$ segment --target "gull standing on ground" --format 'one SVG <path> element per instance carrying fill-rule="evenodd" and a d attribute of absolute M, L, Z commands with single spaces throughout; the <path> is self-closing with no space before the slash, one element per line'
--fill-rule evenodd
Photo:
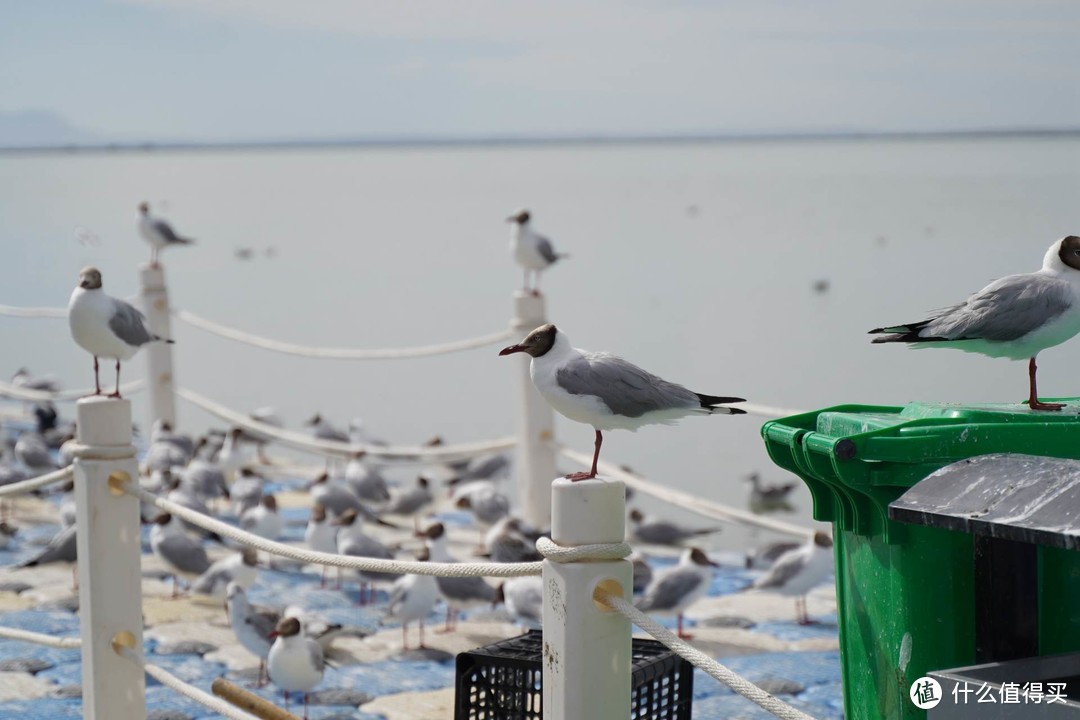
<path fill-rule="evenodd" d="M 489 529 L 484 538 L 484 544 L 486 553 L 493 562 L 501 563 L 524 562 L 538 561 L 543 559 L 536 549 L 535 541 L 525 535 L 523 531 L 521 518 L 508 516 L 499 520 Z"/>
<path fill-rule="evenodd" d="M 399 492 L 382 511 L 387 514 L 406 516 L 412 516 L 435 500 L 430 490 L 430 483 L 426 477 L 418 476 L 415 488 Z"/>
<path fill-rule="evenodd" d="M 808 542 L 780 556 L 765 575 L 759 578 L 745 590 L 763 590 L 789 596 L 795 596 L 796 621 L 800 624 L 810 624 L 806 606 L 806 594 L 824 580 L 832 569 L 833 557 L 833 541 L 827 533 L 815 532 Z"/>
<path fill-rule="evenodd" d="M 262 499 L 265 479 L 262 475 L 246 467 L 241 467 L 232 485 L 230 491 L 230 497 L 234 514 L 239 517 L 249 510 L 257 506 Z"/>
<path fill-rule="evenodd" d="M 271 541 L 276 541 L 280 536 L 284 528 L 284 521 L 278 510 L 276 498 L 273 494 L 263 496 L 259 504 L 244 513 L 239 520 L 241 529 Z"/>
<path fill-rule="evenodd" d="M 32 558 L 16 566 L 20 568 L 31 567 L 58 562 L 66 562 L 73 563 L 77 561 L 76 525 L 72 525 L 62 529 L 50 539 L 45 548 Z"/>
<path fill-rule="evenodd" d="M 140 311 L 128 303 L 105 294 L 103 290 L 101 273 L 97 268 L 87 267 L 80 272 L 78 285 L 72 293 L 68 307 L 69 325 L 74 341 L 94 357 L 95 395 L 101 395 L 99 372 L 99 357 L 115 359 L 116 375 L 116 390 L 108 396 L 120 398 L 120 362 L 130 359 L 144 344 L 155 341 L 174 342 L 150 332 L 146 325 L 146 319 Z"/>
<path fill-rule="evenodd" d="M 385 477 L 378 470 L 367 465 L 362 461 L 367 452 L 359 451 L 354 453 L 346 465 L 344 475 L 346 483 L 360 499 L 376 503 L 385 502 L 391 498 Z"/>
<path fill-rule="evenodd" d="M 278 613 L 262 610 L 256 610 L 249 602 L 243 588 L 233 581 L 227 586 L 226 597 L 226 609 L 231 627 L 239 643 L 260 660 L 259 669 L 255 687 L 262 687 L 265 683 L 264 678 L 266 667 L 266 660 L 273 642 L 270 636 L 280 618 Z"/>
<path fill-rule="evenodd" d="M 543 614 L 543 579 L 534 575 L 509 579 L 499 585 L 496 589 L 496 602 L 505 604 L 507 612 L 517 624 L 531 629 L 537 629 L 542 626 Z"/>
<path fill-rule="evenodd" d="M 299 619 L 291 616 L 280 619 L 271 635 L 274 639 L 267 658 L 267 669 L 272 682 L 283 691 L 287 711 L 290 692 L 302 692 L 304 696 L 304 719 L 308 718 L 308 693 L 322 681 L 325 665 L 323 649 L 317 641 L 305 636 Z"/>
<path fill-rule="evenodd" d="M 721 532 L 721 528 L 688 529 L 671 522 L 663 520 L 650 520 L 640 510 L 632 509 L 628 516 L 631 523 L 630 535 L 632 540 L 639 542 L 657 545 L 676 546 L 689 539 L 705 535 Z"/>
<path fill-rule="evenodd" d="M 150 215 L 148 203 L 143 202 L 138 207 L 139 214 L 137 218 L 137 223 L 140 234 L 152 246 L 151 267 L 159 267 L 158 256 L 159 252 L 166 247 L 193 244 L 195 240 L 178 235 L 167 222 Z"/>
<path fill-rule="evenodd" d="M 685 610 L 703 596 L 708 589 L 713 573 L 713 569 L 720 566 L 708 558 L 699 548 L 688 548 L 683 552 L 677 565 L 659 573 L 648 586 L 637 606 L 641 611 L 662 614 L 675 614 L 677 618 L 677 636 L 684 639 L 691 639 L 693 635 L 683 632 L 683 614 Z"/>
<path fill-rule="evenodd" d="M 332 441 L 349 444 L 349 438 L 346 433 L 327 422 L 318 412 L 304 425 L 312 428 L 312 434 L 316 439 Z"/>
<path fill-rule="evenodd" d="M 305 530 L 304 540 L 310 549 L 319 552 L 334 553 L 338 551 L 337 540 L 338 526 L 331 523 L 328 519 L 326 510 L 321 504 L 315 504 L 312 509 L 310 518 Z M 320 587 L 325 587 L 327 565 L 321 565 L 321 574 Z M 337 566 L 337 588 L 341 588 L 341 567 Z"/>
<path fill-rule="evenodd" d="M 257 559 L 256 552 L 253 548 L 247 547 L 240 552 L 230 555 L 215 562 L 191 584 L 192 593 L 214 597 L 225 597 L 229 585 L 234 583 L 244 590 L 249 589 L 254 583 L 257 577 Z"/>
<path fill-rule="evenodd" d="M 362 524 L 359 514 L 353 510 L 348 510 L 339 518 L 331 523 L 338 527 L 337 542 L 337 550 L 339 554 L 380 559 L 393 559 L 393 555 L 387 547 L 362 531 Z M 374 584 L 380 582 L 392 582 L 401 576 L 397 573 L 372 572 L 360 570 L 358 573 L 360 580 L 359 604 L 366 604 L 364 591 L 366 586 L 371 585 L 368 601 L 374 602 L 375 598 Z"/>
<path fill-rule="evenodd" d="M 339 517 L 347 511 L 352 510 L 363 513 L 363 505 L 351 487 L 347 486 L 335 478 L 331 479 L 329 473 L 323 471 L 320 475 L 306 485 L 314 504 L 322 506 L 334 516 Z"/>
<path fill-rule="evenodd" d="M 36 431 L 26 431 L 20 435 L 14 446 L 14 453 L 18 460 L 25 466 L 33 477 L 56 470 L 56 466 L 44 437 Z"/>
<path fill-rule="evenodd" d="M 555 410 L 572 420 L 593 426 L 595 433 L 595 449 L 590 471 L 570 474 L 566 478 L 577 481 L 596 477 L 603 430 L 624 429 L 635 431 L 646 424 L 671 424 L 688 415 L 745 414 L 744 410 L 721 406 L 728 403 L 744 402 L 743 398 L 705 395 L 693 392 L 680 385 L 664 380 L 616 356 L 603 352 L 592 352 L 575 349 L 565 334 L 549 323 L 533 330 L 521 343 L 500 350 L 500 356 L 523 352 L 531 356 L 530 375 L 538 391 Z"/>
<path fill-rule="evenodd" d="M 456 628 L 456 621 L 461 609 L 494 604 L 496 599 L 495 588 L 479 577 L 437 577 L 436 581 L 440 592 L 447 603 L 447 611 L 446 624 L 442 632 L 449 632 Z M 441 523 L 435 522 L 417 535 L 426 538 L 426 546 L 433 562 L 454 562 L 458 561 L 449 552 L 446 546 L 447 540 L 444 527 Z"/>
<path fill-rule="evenodd" d="M 507 222 L 513 223 L 510 248 L 515 261 L 523 268 L 524 276 L 523 290 L 534 295 L 539 295 L 539 277 L 542 272 L 560 259 L 569 256 L 563 253 L 556 253 L 549 239 L 535 232 L 530 225 L 531 215 L 528 210 L 522 209 L 507 218 Z M 529 272 L 533 272 L 533 286 L 529 286 Z"/>
<path fill-rule="evenodd" d="M 172 598 L 178 597 L 178 575 L 199 576 L 209 570 L 210 564 L 206 551 L 200 542 L 185 532 L 177 519 L 167 513 L 163 513 L 156 518 L 150 534 L 150 541 L 153 552 L 160 558 L 172 574 L 173 580 Z"/>
<path fill-rule="evenodd" d="M 1070 235 L 1054 243 L 1045 254 L 1042 267 L 1038 272 L 1006 276 L 993 282 L 969 297 L 962 303 L 948 308 L 927 319 L 915 323 L 887 326 L 871 330 L 870 334 L 890 333 L 871 342 L 876 343 L 904 342 L 915 348 L 951 348 L 1014 360 L 1028 360 L 1029 392 L 1027 403 L 1032 410 L 1054 411 L 1062 408 L 1064 404 L 1040 402 L 1038 398 L 1036 378 L 1036 356 L 1041 351 L 1065 342 L 1080 332 L 1080 236 Z"/>
<path fill-rule="evenodd" d="M 419 638 L 418 649 L 424 649 L 424 621 L 434 609 L 439 599 L 439 591 L 435 576 L 407 574 L 395 581 L 391 589 L 386 616 L 397 619 L 402 623 L 402 634 L 403 650 L 408 650 L 407 633 L 407 625 L 411 622 L 417 622 Z M 429 561 L 430 555 L 426 548 L 422 548 L 415 558 L 419 561 Z"/>
<path fill-rule="evenodd" d="M 792 482 L 774 485 L 766 485 L 761 482 L 760 474 L 754 472 L 747 476 L 746 480 L 751 486 L 751 490 L 749 506 L 754 513 L 764 513 L 776 510 L 794 511 L 793 507 L 787 499 L 796 486 L 796 483 Z"/>

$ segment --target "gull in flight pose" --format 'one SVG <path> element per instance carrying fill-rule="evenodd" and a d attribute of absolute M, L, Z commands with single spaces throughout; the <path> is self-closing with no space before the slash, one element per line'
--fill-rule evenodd
<path fill-rule="evenodd" d="M 919 322 L 876 328 L 869 334 L 889 334 L 874 339 L 873 343 L 905 342 L 916 348 L 951 348 L 1015 360 L 1028 359 L 1029 395 L 1027 403 L 1032 410 L 1054 411 L 1062 409 L 1063 404 L 1042 402 L 1038 399 L 1036 379 L 1036 356 L 1040 351 L 1065 342 L 1080 332 L 1080 236 L 1070 235 L 1055 242 L 1045 254 L 1042 267 L 1038 272 L 1006 276 L 991 283 L 962 302 Z"/>
<path fill-rule="evenodd" d="M 603 430 L 626 429 L 634 431 L 647 424 L 671 424 L 688 415 L 745 414 L 744 410 L 722 406 L 729 403 L 744 402 L 743 398 L 712 396 L 695 393 L 682 386 L 662 379 L 610 353 L 584 351 L 572 347 L 568 338 L 552 324 L 545 324 L 531 332 L 521 343 L 500 350 L 499 356 L 522 352 L 531 356 L 530 374 L 536 388 L 554 409 L 572 420 L 593 426 L 595 433 L 595 449 L 590 471 L 570 474 L 566 478 L 577 481 L 596 477 Z"/>

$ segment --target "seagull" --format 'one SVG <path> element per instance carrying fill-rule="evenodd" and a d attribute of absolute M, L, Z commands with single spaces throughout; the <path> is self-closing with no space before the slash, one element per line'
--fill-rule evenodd
<path fill-rule="evenodd" d="M 540 628 L 543 620 L 543 583 L 541 578 L 536 576 L 526 576 L 509 579 L 496 587 L 496 602 L 505 604 L 507 612 L 516 623 L 527 628 Z"/>
<path fill-rule="evenodd" d="M 762 513 L 774 510 L 786 510 L 790 511 L 794 509 L 787 499 L 796 486 L 794 482 L 772 485 L 764 485 L 761 481 L 760 475 L 755 472 L 746 477 L 746 481 L 751 485 L 750 508 L 757 513 Z"/>
<path fill-rule="evenodd" d="M 627 559 L 632 562 L 633 572 L 632 590 L 633 594 L 641 594 L 647 589 L 653 578 L 653 571 L 647 560 L 646 556 L 636 551 L 634 551 Z"/>
<path fill-rule="evenodd" d="M 202 437 L 196 445 L 196 455 L 183 470 L 181 480 L 183 487 L 192 495 L 204 501 L 208 501 L 221 497 L 229 499 L 230 495 L 226 482 L 225 473 L 218 464 L 209 458 L 208 443 L 206 439 Z"/>
<path fill-rule="evenodd" d="M 309 548 L 317 552 L 336 553 L 338 549 L 337 544 L 337 534 L 340 527 L 328 521 L 326 508 L 319 504 L 315 504 L 312 509 L 311 515 L 305 530 L 304 539 Z M 320 587 L 325 587 L 326 573 L 326 567 L 324 564 L 321 568 L 321 576 Z M 341 585 L 341 568 L 337 567 L 338 579 L 338 589 Z"/>
<path fill-rule="evenodd" d="M 905 342 L 916 348 L 951 348 L 1014 360 L 1028 360 L 1029 388 L 1028 406 L 1033 410 L 1052 411 L 1060 410 L 1064 404 L 1039 402 L 1036 379 L 1036 356 L 1040 351 L 1060 344 L 1080 333 L 1080 236 L 1069 235 L 1054 243 L 1044 257 L 1042 268 L 1038 272 L 1006 276 L 991 283 L 959 304 L 945 309 L 922 321 L 876 328 L 869 334 L 889 334 L 873 339 L 873 343 Z"/>
<path fill-rule="evenodd" d="M 439 598 L 439 591 L 435 576 L 408 574 L 397 579 L 393 584 L 385 617 L 399 619 L 402 624 L 402 632 L 403 650 L 408 650 L 407 633 L 408 622 L 418 622 L 419 641 L 418 648 L 424 650 L 424 620 L 434 610 Z M 416 559 L 420 561 L 428 561 L 429 553 L 425 547 L 418 552 Z"/>
<path fill-rule="evenodd" d="M 62 529 L 52 537 L 44 549 L 32 558 L 16 566 L 20 568 L 38 566 L 58 562 L 64 562 L 73 563 L 77 561 L 76 525 L 73 525 Z"/>
<path fill-rule="evenodd" d="M 304 424 L 312 428 L 312 434 L 315 439 L 333 441 L 343 443 L 349 443 L 349 438 L 347 434 L 329 423 L 318 413 Z"/>
<path fill-rule="evenodd" d="M 596 477 L 603 430 L 626 429 L 634 431 L 647 424 L 673 424 L 680 418 L 694 414 L 745 414 L 744 410 L 721 406 L 728 403 L 745 402 L 743 398 L 712 396 L 695 393 L 680 385 L 666 381 L 614 355 L 579 350 L 572 347 L 566 335 L 549 323 L 535 329 L 520 343 L 500 350 L 500 356 L 523 352 L 531 356 L 530 375 L 537 389 L 553 408 L 571 420 L 592 425 L 595 431 L 595 449 L 590 471 L 573 473 L 565 477 L 574 481 Z"/>
<path fill-rule="evenodd" d="M 379 471 L 368 466 L 362 461 L 367 452 L 359 451 L 352 455 L 345 468 L 345 481 L 353 491 L 360 499 L 378 503 L 384 502 L 390 499 L 390 495 L 385 478 Z"/>
<path fill-rule="evenodd" d="M 530 225 L 531 214 L 528 210 L 522 209 L 505 219 L 513 224 L 510 249 L 515 261 L 522 266 L 524 274 L 523 290 L 537 296 L 540 294 L 538 286 L 540 273 L 562 258 L 569 257 L 564 253 L 556 253 L 549 239 L 533 231 Z M 533 287 L 529 287 L 529 272 L 533 273 Z"/>
<path fill-rule="evenodd" d="M 683 632 L 683 612 L 707 592 L 713 573 L 713 569 L 720 566 L 712 561 L 699 548 L 687 548 L 683 552 L 677 565 L 659 573 L 648 586 L 637 606 L 642 611 L 663 614 L 677 614 L 677 633 L 680 638 L 691 639 L 692 635 Z"/>
<path fill-rule="evenodd" d="M 502 563 L 541 561 L 542 557 L 536 549 L 534 540 L 527 538 L 523 531 L 521 518 L 506 516 L 495 523 L 485 535 L 484 542 L 486 552 L 493 562 Z"/>
<path fill-rule="evenodd" d="M 249 589 L 254 583 L 257 577 L 257 558 L 255 549 L 247 547 L 240 551 L 215 562 L 192 583 L 191 589 L 193 593 L 215 597 L 225 597 L 229 584 L 235 584 L 244 590 Z"/>
<path fill-rule="evenodd" d="M 347 486 L 336 478 L 331 479 L 328 472 L 324 472 L 306 485 L 314 504 L 320 505 L 335 516 L 339 517 L 350 509 L 359 512 L 363 512 L 363 505 L 351 487 Z"/>
<path fill-rule="evenodd" d="M 265 454 L 265 446 L 274 439 L 270 436 L 259 430 L 243 429 L 243 439 L 255 445 L 256 459 L 262 464 L 272 464 Z M 284 424 L 274 408 L 268 406 L 259 408 L 249 413 L 249 417 L 255 421 L 276 428 L 282 428 Z"/>
<path fill-rule="evenodd" d="M 16 387 L 25 389 L 51 393 L 57 393 L 60 389 L 60 382 L 53 376 L 43 376 L 39 377 L 33 376 L 26 367 L 20 367 L 14 374 L 11 379 L 11 383 Z"/>
<path fill-rule="evenodd" d="M 159 252 L 166 247 L 172 246 L 193 244 L 195 240 L 178 235 L 167 222 L 150 215 L 148 203 L 144 202 L 138 206 L 139 214 L 137 220 L 138 229 L 143 238 L 152 245 L 151 266 L 155 268 L 159 267 L 158 256 Z"/>
<path fill-rule="evenodd" d="M 14 447 L 14 454 L 33 476 L 40 475 L 55 470 L 57 466 L 53 459 L 46 442 L 43 436 L 35 431 L 26 431 L 20 435 Z"/>
<path fill-rule="evenodd" d="M 436 581 L 440 592 L 447 602 L 447 611 L 446 624 L 442 632 L 451 632 L 456 625 L 456 619 L 461 609 L 484 605 L 491 605 L 495 603 L 495 588 L 479 577 L 437 577 Z M 433 562 L 453 562 L 457 561 L 449 552 L 446 546 L 447 540 L 443 523 L 435 522 L 417 535 L 426 538 L 426 546 Z"/>
<path fill-rule="evenodd" d="M 154 423 L 151 433 L 149 446 L 143 460 L 143 464 L 146 470 L 170 470 L 176 466 L 185 466 L 193 458 L 195 451 L 195 444 L 189 436 L 173 432 L 171 424 L 166 421 L 158 419 Z"/>
<path fill-rule="evenodd" d="M 507 496 L 495 490 L 484 488 L 479 488 L 474 492 L 461 495 L 455 502 L 455 507 L 469 511 L 478 525 L 482 527 L 489 527 L 510 513 L 510 501 Z"/>
<path fill-rule="evenodd" d="M 17 534 L 17 528 L 3 521 L 0 521 L 0 549 L 6 549 Z"/>
<path fill-rule="evenodd" d="M 238 476 L 233 483 L 229 493 L 233 509 L 233 513 L 239 517 L 259 504 L 263 496 L 263 487 L 265 479 L 262 475 L 246 467 L 241 467 L 238 472 Z"/>
<path fill-rule="evenodd" d="M 318 642 L 304 635 L 300 621 L 295 616 L 280 619 L 271 635 L 274 639 L 267 658 L 267 668 L 271 681 L 283 691 L 287 710 L 290 692 L 302 692 L 304 696 L 304 716 L 306 720 L 308 716 L 308 693 L 322 681 L 325 665 L 324 652 Z"/>
<path fill-rule="evenodd" d="M 94 395 L 101 395 L 98 357 L 116 359 L 116 389 L 109 397 L 120 398 L 120 362 L 130 359 L 144 344 L 155 341 L 174 342 L 148 331 L 144 314 L 126 302 L 109 296 L 102 289 L 102 279 L 100 271 L 93 267 L 86 267 L 80 272 L 78 285 L 72 293 L 68 307 L 68 316 L 71 333 L 76 343 L 94 356 L 95 388 Z"/>
<path fill-rule="evenodd" d="M 827 533 L 816 532 L 808 542 L 781 555 L 766 573 L 745 590 L 764 590 L 788 596 L 795 596 L 796 621 L 803 625 L 811 623 L 806 608 L 806 594 L 824 580 L 832 569 L 833 555 L 832 551 L 833 541 Z"/>
<path fill-rule="evenodd" d="M 172 598 L 178 597 L 178 574 L 198 576 L 206 572 L 210 566 L 206 551 L 201 543 L 186 533 L 177 520 L 167 513 L 163 513 L 156 518 L 150 534 L 150 541 L 152 550 L 172 572 L 173 582 Z"/>
<path fill-rule="evenodd" d="M 632 509 L 628 516 L 631 522 L 632 528 L 630 532 L 631 539 L 638 542 L 657 545 L 676 546 L 689 539 L 720 532 L 721 528 L 690 529 L 681 527 L 675 523 L 663 520 L 649 520 L 640 510 Z"/>
<path fill-rule="evenodd" d="M 789 551 L 799 548 L 802 543 L 786 541 L 774 541 L 746 551 L 745 556 L 745 569 L 767 569 L 773 565 L 777 559 Z"/>
<path fill-rule="evenodd" d="M 244 513 L 240 519 L 240 526 L 243 530 L 272 541 L 276 541 L 284 529 L 284 522 L 278 510 L 276 499 L 274 495 L 264 495 L 259 504 Z"/>
<path fill-rule="evenodd" d="M 409 490 L 403 491 L 394 497 L 388 505 L 382 511 L 387 514 L 406 516 L 412 516 L 427 505 L 432 503 L 434 499 L 429 487 L 430 483 L 426 477 L 419 476 L 415 487 Z"/>
<path fill-rule="evenodd" d="M 259 671 L 256 683 L 257 688 L 264 685 L 265 664 L 272 645 L 271 635 L 280 617 L 278 613 L 262 610 L 256 610 L 247 599 L 244 589 L 234 582 L 230 582 L 227 587 L 226 596 L 226 609 L 231 627 L 239 643 L 247 650 L 260 659 Z"/>
<path fill-rule="evenodd" d="M 353 510 L 349 510 L 332 523 L 338 527 L 337 542 L 337 550 L 339 554 L 380 559 L 393 559 L 393 554 L 386 546 L 363 532 L 359 514 Z M 401 576 L 396 573 L 369 572 L 360 570 L 358 574 L 361 581 L 359 603 L 365 605 L 364 590 L 366 585 L 378 582 L 392 582 Z M 374 601 L 375 589 L 371 586 L 369 600 Z"/>

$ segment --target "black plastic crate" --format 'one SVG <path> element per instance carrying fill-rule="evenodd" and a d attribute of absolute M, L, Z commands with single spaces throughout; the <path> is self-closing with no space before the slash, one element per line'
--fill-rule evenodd
<path fill-rule="evenodd" d="M 542 631 L 533 630 L 523 635 L 459 654 L 456 661 L 455 720 L 542 720 Z M 690 720 L 693 685 L 693 669 L 690 663 L 654 640 L 632 639 L 631 720 Z"/>

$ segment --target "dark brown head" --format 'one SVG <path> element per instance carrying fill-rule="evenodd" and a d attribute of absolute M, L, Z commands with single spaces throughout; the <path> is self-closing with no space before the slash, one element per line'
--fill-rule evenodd
<path fill-rule="evenodd" d="M 311 521 L 318 523 L 324 522 L 327 516 L 326 509 L 322 506 L 318 504 L 313 506 L 311 514 Z"/>
<path fill-rule="evenodd" d="M 80 271 L 78 287 L 89 290 L 98 289 L 102 288 L 102 279 L 100 271 L 96 267 L 89 266 L 84 268 Z"/>
<path fill-rule="evenodd" d="M 418 487 L 427 489 L 429 486 L 429 481 L 426 477 L 421 475 L 417 479 L 417 483 Z"/>
<path fill-rule="evenodd" d="M 513 214 L 507 217 L 505 221 L 517 224 L 524 224 L 529 222 L 531 217 L 530 212 L 525 209 L 520 209 Z"/>
<path fill-rule="evenodd" d="M 172 516 L 168 513 L 161 513 L 154 519 L 154 523 L 158 525 L 164 526 L 168 524 L 171 520 Z"/>
<path fill-rule="evenodd" d="M 423 447 L 437 447 L 443 445 L 444 442 L 441 436 L 436 435 L 424 442 Z"/>
<path fill-rule="evenodd" d="M 261 503 L 267 510 L 275 512 L 277 511 L 278 507 L 275 496 L 273 495 L 267 495 L 262 498 Z"/>
<path fill-rule="evenodd" d="M 498 584 L 495 590 L 494 604 L 505 604 L 505 582 Z"/>
<path fill-rule="evenodd" d="M 500 356 L 521 352 L 525 352 L 534 358 L 543 356 L 552 348 L 555 343 L 558 330 L 554 324 L 549 323 L 535 329 L 527 335 L 521 343 L 507 347 L 499 352 Z"/>
<path fill-rule="evenodd" d="M 1076 270 L 1080 270 L 1080 237 L 1073 235 L 1063 237 L 1059 244 L 1058 257 L 1066 266 Z"/>
<path fill-rule="evenodd" d="M 355 509 L 349 509 L 344 512 L 335 520 L 330 524 L 338 526 L 351 526 L 356 522 L 358 515 Z"/>
<path fill-rule="evenodd" d="M 242 562 L 245 566 L 252 567 L 256 566 L 257 562 L 257 553 L 255 549 L 250 547 L 245 547 L 241 552 Z"/>
<path fill-rule="evenodd" d="M 309 489 L 319 485 L 327 483 L 329 479 L 329 476 L 327 472 L 322 472 L 321 474 L 307 484 Z"/>
<path fill-rule="evenodd" d="M 274 631 L 271 632 L 269 637 L 290 637 L 298 635 L 301 630 L 301 625 L 299 620 L 294 617 L 285 617 L 278 621 Z"/>
<path fill-rule="evenodd" d="M 307 426 L 312 426 L 317 425 L 322 423 L 321 413 L 317 413 L 304 424 Z"/>
<path fill-rule="evenodd" d="M 644 520 L 644 516 L 642 512 L 635 508 L 631 509 L 628 516 L 631 521 L 636 524 L 641 522 Z"/>
<path fill-rule="evenodd" d="M 415 556 L 415 560 L 422 562 L 426 562 L 430 560 L 430 553 L 427 547 L 423 546 L 416 551 Z"/>
<path fill-rule="evenodd" d="M 467 495 L 462 495 L 464 496 L 459 497 L 455 503 L 455 506 L 459 509 L 470 509 L 472 506 L 471 498 Z"/>
<path fill-rule="evenodd" d="M 138 208 L 139 212 L 144 215 L 149 212 L 149 205 L 146 201 L 139 203 Z"/>
<path fill-rule="evenodd" d="M 433 540 L 443 536 L 445 533 L 445 528 L 441 522 L 434 522 L 422 531 L 417 531 L 415 534 L 416 537 L 424 537 Z"/>
<path fill-rule="evenodd" d="M 698 548 L 691 548 L 690 555 L 690 559 L 692 563 L 703 566 L 720 567 L 720 565 L 710 560 L 703 551 Z"/>
<path fill-rule="evenodd" d="M 351 456 L 353 460 L 360 460 L 367 455 L 366 451 L 361 450 L 354 452 Z"/>
<path fill-rule="evenodd" d="M 823 532 L 815 532 L 813 539 L 815 545 L 822 548 L 831 548 L 833 545 L 833 540 L 829 535 Z"/>

